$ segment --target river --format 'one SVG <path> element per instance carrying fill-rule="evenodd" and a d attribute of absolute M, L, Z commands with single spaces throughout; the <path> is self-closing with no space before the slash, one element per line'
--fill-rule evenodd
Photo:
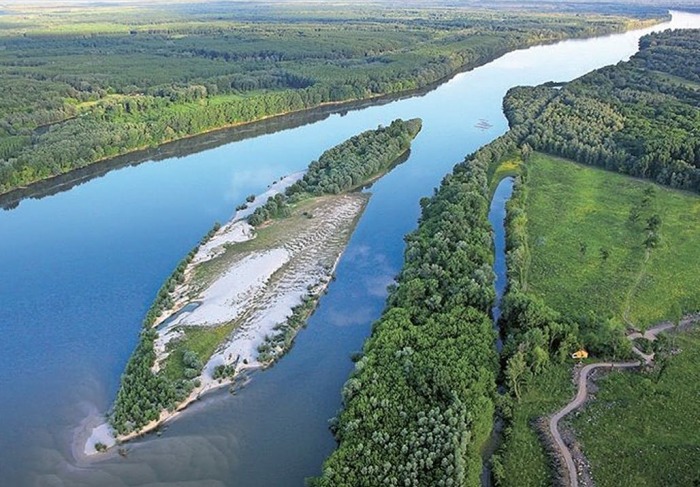
<path fill-rule="evenodd" d="M 669 25 L 587 40 L 574 40 L 512 52 L 488 64 L 455 77 L 427 94 L 333 115 L 296 127 L 208 148 L 205 138 L 181 143 L 182 153 L 134 166 L 128 165 L 41 199 L 28 199 L 0 214 L 0 291 L 2 302 L 0 357 L 0 484 L 11 486 L 158 486 L 300 486 L 305 478 L 319 473 L 322 461 L 335 446 L 326 424 L 340 406 L 340 390 L 352 367 L 351 354 L 359 349 L 384 306 L 386 287 L 401 268 L 404 235 L 416 227 L 420 197 L 428 195 L 457 161 L 508 130 L 501 108 L 503 95 L 511 86 L 573 79 L 593 69 L 626 59 L 636 51 L 638 38 L 649 31 L 675 27 L 700 27 L 700 16 L 676 13 Z M 261 192 L 273 180 L 301 169 L 326 149 L 359 132 L 398 118 L 422 117 L 424 128 L 416 139 L 409 159 L 371 187 L 373 196 L 338 267 L 337 277 L 289 354 L 270 370 L 254 375 L 250 383 L 235 395 L 220 393 L 194 405 L 160 435 L 129 443 L 126 459 L 114 454 L 92 464 L 76 464 L 71 449 L 82 420 L 108 410 L 124 366 L 136 343 L 142 317 L 166 275 L 216 220 L 226 221 L 246 195 Z"/>

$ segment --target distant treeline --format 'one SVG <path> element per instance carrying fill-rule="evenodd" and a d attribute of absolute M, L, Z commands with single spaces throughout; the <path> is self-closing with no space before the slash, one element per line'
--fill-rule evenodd
<path fill-rule="evenodd" d="M 422 123 L 420 119 L 403 120 L 397 119 L 388 126 L 364 132 L 324 152 L 317 161 L 312 162 L 303 178 L 286 189 L 285 193 L 269 198 L 265 205 L 258 207 L 248 219 L 250 224 L 256 226 L 271 218 L 287 216 L 289 212 L 288 206 L 308 196 L 319 196 L 325 194 L 336 194 L 357 188 L 388 169 L 410 148 L 411 142 L 421 129 Z"/>
<path fill-rule="evenodd" d="M 561 87 L 546 85 L 533 88 L 513 88 L 506 97 L 504 107 L 512 127 L 523 133 L 522 142 L 535 149 L 638 177 L 647 178 L 671 187 L 700 192 L 700 30 L 681 30 L 652 34 L 640 39 L 640 51 L 630 61 L 597 70 Z"/>
<path fill-rule="evenodd" d="M 421 200 L 422 213 L 418 229 L 407 237 L 404 266 L 398 278 L 398 286 L 390 292 L 387 309 L 376 323 L 352 375 L 343 389 L 343 409 L 333 426 L 339 446 L 324 465 L 322 476 L 312 483 L 316 486 L 449 486 L 478 485 L 482 467 L 481 450 L 491 431 L 496 399 L 496 379 L 499 367 L 490 312 L 495 297 L 491 227 L 488 221 L 489 195 L 487 176 L 489 167 L 517 147 L 512 136 L 504 136 L 455 166 L 453 173 L 446 176 L 433 197 Z"/>
<path fill-rule="evenodd" d="M 516 14 L 498 15 L 493 12 L 368 10 L 359 16 L 350 11 L 336 11 L 315 17 L 307 12 L 284 11 L 283 20 L 271 21 L 246 14 L 247 21 L 238 20 L 236 10 L 215 15 L 151 10 L 116 10 L 67 10 L 54 18 L 49 10 L 2 16 L 0 65 L 0 193 L 79 168 L 102 159 L 222 127 L 335 102 L 348 101 L 423 88 L 467 66 L 473 66 L 515 48 L 570 37 L 581 37 L 622 30 L 636 24 L 622 17 Z"/>

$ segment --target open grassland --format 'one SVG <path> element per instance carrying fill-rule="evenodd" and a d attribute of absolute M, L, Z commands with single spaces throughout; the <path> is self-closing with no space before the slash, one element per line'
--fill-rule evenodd
<path fill-rule="evenodd" d="M 568 316 L 578 318 L 592 313 L 642 327 L 668 319 L 676 319 L 683 313 L 695 311 L 700 308 L 700 265 L 697 258 L 700 253 L 700 198 L 691 194 L 668 189 L 635 179 L 536 153 L 528 164 L 528 192 L 527 205 L 529 244 L 531 256 L 527 291 L 543 298 L 548 305 Z M 659 240 L 656 248 L 646 249 L 648 219 L 655 215 L 660 217 Z"/>
<path fill-rule="evenodd" d="M 542 444 L 535 429 L 535 420 L 550 414 L 565 404 L 575 394 L 571 377 L 571 367 L 567 365 L 553 365 L 539 375 L 535 376 L 527 387 L 520 400 L 512 410 L 512 415 L 504 432 L 504 444 L 498 455 L 494 475 L 499 486 L 526 487 L 544 487 L 552 485 L 550 461 L 542 447 Z"/>
<path fill-rule="evenodd" d="M 183 334 L 177 341 L 171 342 L 169 350 L 170 353 L 165 361 L 164 368 L 164 372 L 167 377 L 172 380 L 179 380 L 186 377 L 186 373 L 187 365 L 184 359 L 185 353 L 188 351 L 195 353 L 199 361 L 205 363 L 209 360 L 216 350 L 229 336 L 235 328 L 235 322 L 231 322 L 226 324 L 214 327 L 183 327 Z"/>
<path fill-rule="evenodd" d="M 700 417 L 700 383 L 698 379 L 697 367 L 700 362 L 700 331 L 687 334 L 680 334 L 670 340 L 682 352 L 669 358 L 666 368 L 643 374 L 631 373 L 611 373 L 598 381 L 599 390 L 596 400 L 575 417 L 573 424 L 590 464 L 594 479 L 599 487 L 629 485 L 642 486 L 689 486 L 700 485 L 700 429 L 697 424 Z"/>

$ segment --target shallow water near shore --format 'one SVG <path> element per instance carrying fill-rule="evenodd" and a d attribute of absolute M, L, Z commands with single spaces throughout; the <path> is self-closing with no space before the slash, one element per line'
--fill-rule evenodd
<path fill-rule="evenodd" d="M 649 31 L 675 27 L 700 27 L 700 15 L 676 14 L 670 25 L 588 40 L 575 40 L 513 52 L 479 68 L 458 75 L 428 94 L 336 115 L 302 126 L 235 142 L 191 154 L 125 167 L 43 199 L 22 201 L 15 209 L 0 212 L 0 294 L 2 301 L 0 356 L 0 484 L 15 486 L 126 486 L 130 485 L 215 486 L 300 486 L 305 477 L 319 474 L 323 461 L 336 445 L 326 423 L 340 407 L 340 390 L 353 366 L 349 356 L 360 348 L 384 306 L 386 288 L 402 266 L 403 235 L 415 228 L 420 198 L 429 195 L 445 174 L 468 154 L 506 131 L 507 124 L 501 110 L 503 94 L 512 86 L 572 79 L 598 67 L 624 60 L 636 51 L 638 38 Z M 409 159 L 367 190 L 374 194 L 337 268 L 336 278 L 288 355 L 269 370 L 255 374 L 249 384 L 232 396 L 224 390 L 192 405 L 180 418 L 166 426 L 161 437 L 151 435 L 127 445 L 127 457 L 111 454 L 90 463 L 75 462 L 73 452 L 74 438 L 86 416 L 109 409 L 125 364 L 136 343 L 143 316 L 164 279 L 216 221 L 226 222 L 249 193 L 258 194 L 279 177 L 301 170 L 326 149 L 361 131 L 399 118 L 422 117 L 423 129 L 414 142 Z"/>

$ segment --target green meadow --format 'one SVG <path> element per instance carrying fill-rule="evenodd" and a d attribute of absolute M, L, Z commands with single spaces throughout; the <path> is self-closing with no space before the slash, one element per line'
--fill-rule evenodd
<path fill-rule="evenodd" d="M 592 314 L 614 318 L 632 326 L 644 328 L 664 320 L 677 319 L 681 314 L 700 310 L 700 268 L 697 257 L 700 253 L 700 197 L 614 173 L 574 163 L 535 152 L 527 165 L 527 199 L 528 233 L 531 263 L 528 275 L 528 292 L 543 298 L 548 305 L 569 317 L 578 318 Z M 648 244 L 650 219 L 660 218 L 654 245 Z"/>

